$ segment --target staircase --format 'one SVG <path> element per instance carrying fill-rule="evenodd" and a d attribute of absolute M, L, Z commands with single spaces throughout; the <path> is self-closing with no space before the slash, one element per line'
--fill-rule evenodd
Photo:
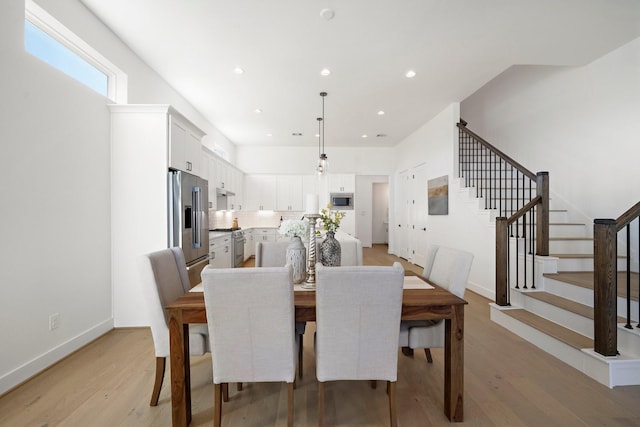
<path fill-rule="evenodd" d="M 537 258 L 539 275 L 535 289 L 511 289 L 511 306 L 506 308 L 491 303 L 491 319 L 506 328 L 608 387 L 640 384 L 640 328 L 628 329 L 624 327 L 626 320 L 626 300 L 623 293 L 618 300 L 618 357 L 604 357 L 593 350 L 594 319 L 593 306 L 593 250 L 592 225 L 572 218 L 568 209 L 551 209 L 550 214 L 550 256 Z M 638 295 L 632 302 L 631 313 L 638 313 Z M 623 272 L 626 268 L 624 258 L 619 257 L 618 270 Z M 638 274 L 632 276 L 632 288 L 638 289 Z M 632 317 L 634 327 L 638 321 L 637 316 Z M 621 274 L 618 283 L 626 283 Z"/>
<path fill-rule="evenodd" d="M 632 289 L 637 290 L 631 301 L 632 329 L 625 328 L 627 312 L 626 303 L 626 273 L 620 274 L 618 283 L 623 292 L 618 294 L 617 356 L 606 357 L 594 351 L 594 245 L 592 220 L 583 217 L 558 197 L 549 197 L 549 256 L 532 255 L 536 246 L 529 235 L 529 242 L 518 236 L 519 231 L 513 232 L 508 242 L 510 256 L 508 264 L 509 280 L 508 305 L 491 304 L 491 319 L 569 365 L 609 387 L 640 384 L 640 329 L 635 327 L 638 323 L 638 273 L 631 275 Z M 491 191 L 477 191 L 475 186 L 487 186 L 483 181 L 476 185 L 463 175 L 459 180 L 460 187 L 471 187 L 468 196 L 479 199 L 478 203 L 493 222 L 496 216 L 510 216 L 514 211 L 497 213 L 484 198 L 492 198 Z M 618 256 L 617 268 L 620 273 L 626 271 L 626 259 Z M 471 171 L 475 173 L 484 166 L 474 166 Z M 626 253 L 622 248 L 618 248 L 618 253 Z M 501 201 L 508 205 L 508 197 Z M 510 194 L 512 190 L 508 189 L 503 193 Z M 483 145 L 491 145 L 482 140 Z"/>

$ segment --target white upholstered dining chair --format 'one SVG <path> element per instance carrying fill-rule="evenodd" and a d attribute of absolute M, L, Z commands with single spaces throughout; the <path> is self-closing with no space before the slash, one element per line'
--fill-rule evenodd
<path fill-rule="evenodd" d="M 165 313 L 164 307 L 191 289 L 183 253 L 180 248 L 174 247 L 153 252 L 142 257 L 141 262 L 142 289 L 144 294 L 155 349 L 156 361 L 155 379 L 150 402 L 150 406 L 156 406 L 159 398 L 165 372 L 166 360 L 170 353 L 169 338 L 169 330 Z M 189 349 L 191 355 L 201 355 L 209 351 L 209 343 L 207 326 L 203 324 L 194 324 L 189 326 Z"/>
<path fill-rule="evenodd" d="M 447 290 L 460 298 L 464 296 L 473 259 L 473 254 L 460 250 L 437 245 L 433 245 L 429 249 L 427 256 L 427 262 L 424 268 L 422 276 L 430 282 Z M 431 348 L 440 348 L 445 346 L 445 337 L 444 323 L 441 318 L 436 320 L 401 321 L 399 344 L 404 355 L 412 355 L 414 349 L 423 348 L 428 362 L 432 364 Z"/>
<path fill-rule="evenodd" d="M 280 241 L 276 242 L 260 242 L 256 243 L 255 258 L 255 267 L 283 267 L 286 263 L 286 254 L 287 248 L 290 243 L 289 241 Z M 296 336 L 298 347 L 298 373 L 300 379 L 303 375 L 303 337 L 306 327 L 306 322 L 296 322 L 295 326 L 296 332 Z"/>
<path fill-rule="evenodd" d="M 398 350 L 397 346 L 401 314 L 404 271 L 400 263 L 395 262 L 392 266 L 360 266 L 324 267 L 319 263 L 316 268 L 316 373 L 318 381 L 318 418 L 320 426 L 324 425 L 324 383 L 328 381 L 345 380 L 384 380 L 388 383 L 389 405 L 391 426 L 396 426 L 397 421 L 396 408 L 396 391 Z"/>
<path fill-rule="evenodd" d="M 288 386 L 288 426 L 293 426 L 293 390 L 296 366 L 295 333 L 294 327 L 295 311 L 291 266 L 259 268 L 231 268 L 217 269 L 206 267 L 201 273 L 212 356 L 214 391 L 214 426 L 219 427 L 221 423 L 222 387 L 231 382 L 268 382 L 285 381 Z"/>

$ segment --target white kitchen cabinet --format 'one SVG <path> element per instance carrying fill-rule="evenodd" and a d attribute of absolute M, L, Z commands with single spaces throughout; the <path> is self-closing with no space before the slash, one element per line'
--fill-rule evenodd
<path fill-rule="evenodd" d="M 202 138 L 205 134 L 176 112 L 169 112 L 169 167 L 183 171 L 208 179 L 208 176 L 203 176 L 202 159 Z"/>
<path fill-rule="evenodd" d="M 304 211 L 303 200 L 303 181 L 301 175 L 278 175 L 276 178 L 276 195 L 277 199 L 276 206 L 277 211 Z"/>
<path fill-rule="evenodd" d="M 329 192 L 346 192 L 351 193 L 355 192 L 355 174 L 330 174 L 328 177 Z"/>
<path fill-rule="evenodd" d="M 229 268 L 233 267 L 233 257 L 231 232 L 226 234 L 210 239 L 209 248 L 209 265 L 215 268 Z"/>
<path fill-rule="evenodd" d="M 260 242 L 276 242 L 278 234 L 277 235 L 278 228 L 253 228 L 255 243 Z M 255 252 L 255 245 L 254 250 Z"/>
<path fill-rule="evenodd" d="M 229 169 L 229 165 L 222 159 L 215 157 L 214 160 L 214 165 L 215 169 L 214 174 L 214 181 L 215 187 L 222 189 L 229 190 L 229 177 L 228 173 Z"/>
<path fill-rule="evenodd" d="M 302 175 L 302 193 L 303 201 L 306 201 L 306 194 L 319 194 L 319 176 L 316 174 L 312 175 Z"/>
<path fill-rule="evenodd" d="M 252 211 L 275 210 L 276 206 L 276 177 L 273 175 L 246 175 L 245 178 L 244 188 L 245 190 L 244 201 L 247 211 Z"/>
<path fill-rule="evenodd" d="M 251 257 L 255 255 L 255 248 L 254 229 L 248 229 L 244 231 L 245 235 L 244 256 L 245 261 Z"/>
<path fill-rule="evenodd" d="M 244 174 L 239 170 L 234 167 L 229 167 L 228 171 L 229 183 L 229 191 L 233 192 L 233 195 L 229 196 L 229 208 L 232 210 L 239 211 L 243 210 L 244 196 Z"/>

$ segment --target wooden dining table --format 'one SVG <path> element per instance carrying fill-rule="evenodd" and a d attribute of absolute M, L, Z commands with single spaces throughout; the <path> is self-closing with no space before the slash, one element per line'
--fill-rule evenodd
<path fill-rule="evenodd" d="M 450 421 L 463 422 L 464 358 L 464 306 L 467 302 L 444 289 L 434 285 L 432 289 L 403 289 L 403 296 L 401 320 L 445 319 L 444 402 L 444 412 Z M 188 292 L 165 307 L 168 318 L 170 337 L 171 401 L 172 407 L 172 426 L 177 427 L 187 426 L 191 420 L 191 400 L 188 326 L 192 323 L 207 323 L 203 292 Z M 315 290 L 294 290 L 295 321 L 315 321 Z"/>

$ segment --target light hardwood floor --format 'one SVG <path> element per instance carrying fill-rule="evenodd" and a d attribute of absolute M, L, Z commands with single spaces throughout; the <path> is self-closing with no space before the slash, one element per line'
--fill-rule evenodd
<path fill-rule="evenodd" d="M 550 356 L 489 320 L 488 300 L 468 291 L 465 298 L 469 303 L 465 311 L 465 422 L 458 425 L 475 426 L 640 426 L 640 387 L 619 387 L 611 390 Z M 0 426 L 171 426 L 169 371 L 166 375 L 158 407 L 148 407 L 155 366 L 151 333 L 146 329 L 115 329 L 14 390 L 0 398 Z M 399 426 L 450 426 L 443 413 L 443 349 L 434 349 L 434 364 L 427 365 L 424 354 L 418 351 L 412 359 L 399 354 L 397 394 Z M 339 382 L 328 384 L 325 389 L 326 418 L 329 426 L 388 426 L 387 399 L 384 386 L 373 390 L 367 382 Z M 245 384 L 243 391 L 237 393 L 232 386 L 230 401 L 223 405 L 223 426 L 285 426 L 287 390 L 285 384 Z M 294 392 L 295 426 L 315 426 L 317 421 L 317 387 L 314 374 L 313 337 L 314 324 L 310 323 L 305 336 L 305 376 Z M 192 358 L 193 426 L 211 425 L 213 414 L 213 391 L 210 356 Z M 365 250 L 365 263 L 388 265 L 397 258 L 387 255 L 385 245 Z M 403 261 L 404 267 L 420 273 L 420 268 Z"/>

